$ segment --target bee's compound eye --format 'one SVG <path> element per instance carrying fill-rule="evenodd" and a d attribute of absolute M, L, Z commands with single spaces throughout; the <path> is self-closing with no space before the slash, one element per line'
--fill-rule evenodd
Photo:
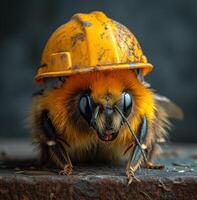
<path fill-rule="evenodd" d="M 84 118 L 90 122 L 90 121 L 92 117 L 92 105 L 91 100 L 89 95 L 84 95 L 80 98 L 79 103 L 79 109 Z"/>
<path fill-rule="evenodd" d="M 126 92 L 123 92 L 122 95 L 122 103 L 123 113 L 124 113 L 126 117 L 128 117 L 131 111 L 132 107 L 132 98 L 130 94 Z"/>

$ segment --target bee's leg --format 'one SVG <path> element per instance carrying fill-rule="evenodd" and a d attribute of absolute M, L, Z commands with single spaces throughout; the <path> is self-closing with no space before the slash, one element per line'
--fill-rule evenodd
<path fill-rule="evenodd" d="M 148 118 L 144 117 L 142 124 L 140 128 L 140 132 L 138 136 L 138 137 L 140 144 L 135 144 L 135 145 L 132 152 L 130 157 L 129 158 L 126 170 L 126 174 L 127 174 L 129 180 L 128 183 L 129 184 L 134 180 L 140 181 L 135 177 L 134 173 L 138 168 L 144 159 L 145 162 L 147 162 L 147 159 L 144 151 L 146 150 L 146 146 L 147 145 L 143 144 L 147 135 L 148 124 L 147 119 Z"/>
<path fill-rule="evenodd" d="M 133 150 L 128 160 L 128 163 L 126 169 L 126 174 L 129 180 L 128 179 L 128 184 L 130 184 L 133 180 L 137 180 L 139 181 L 135 176 L 134 172 L 137 170 L 144 158 L 145 161 L 147 161 L 146 155 L 144 149 L 146 149 L 146 147 L 143 143 L 141 146 L 141 143 L 145 142 L 145 139 L 147 135 L 147 120 L 145 116 L 143 119 L 143 120 L 142 124 L 140 128 L 139 138 L 138 139 L 135 133 L 127 119 L 122 112 L 116 105 L 115 107 L 116 111 L 120 114 L 124 121 L 127 125 L 133 137 L 136 144 L 135 145 L 133 148 Z M 126 152 L 128 149 L 127 147 L 127 149 Z"/>
<path fill-rule="evenodd" d="M 39 152 L 40 150 L 39 157 L 40 155 L 39 161 L 39 165 L 40 167 L 44 167 L 48 166 L 50 156 L 48 150 L 48 145 L 44 142 L 43 142 L 39 144 Z"/>
<path fill-rule="evenodd" d="M 135 170 L 137 169 L 134 169 L 131 163 L 131 159 L 129 159 L 127 165 L 126 170 L 126 174 L 128 178 L 128 185 L 132 183 L 134 181 L 140 182 L 138 181 L 140 181 L 135 175 Z"/>
<path fill-rule="evenodd" d="M 66 149 L 68 146 L 68 144 L 60 138 L 59 137 L 55 128 L 52 123 L 48 115 L 48 111 L 46 110 L 44 110 L 41 115 L 41 126 L 46 138 L 46 143 L 49 155 L 50 155 L 50 159 L 52 159 L 58 167 L 59 167 L 64 170 L 59 173 L 63 174 L 68 175 L 72 173 L 72 164 Z"/>
<path fill-rule="evenodd" d="M 147 145 L 146 147 L 145 142 L 147 135 L 148 131 L 148 123 L 146 117 L 144 117 L 140 130 L 140 132 L 138 138 L 141 145 L 141 148 L 140 146 L 136 144 L 132 153 L 130 161 L 130 166 L 128 162 L 128 166 L 134 171 L 138 170 L 137 169 L 143 161 L 143 166 L 144 168 L 153 169 L 163 169 L 164 167 L 164 165 L 162 165 L 151 162 L 151 160 L 147 159 L 147 157 L 142 155 L 142 150 L 147 152 Z M 131 173 L 133 173 L 132 171 Z"/>
<path fill-rule="evenodd" d="M 136 178 L 134 172 L 138 169 L 142 162 L 143 162 L 143 167 L 151 169 L 163 169 L 163 166 L 161 165 L 155 164 L 151 162 L 148 160 L 146 155 L 147 153 L 147 147 L 145 144 L 147 138 L 148 130 L 148 122 L 146 117 L 144 117 L 141 125 L 139 134 L 137 139 L 135 140 L 140 140 L 135 142 L 138 144 L 135 144 L 134 148 L 128 161 L 126 172 L 127 175 L 129 180 L 128 183 L 129 185 L 133 180 L 138 181 L 140 180 Z"/>
<path fill-rule="evenodd" d="M 159 144 L 158 143 L 154 143 L 153 145 L 152 143 L 152 148 L 150 152 L 148 152 L 148 159 L 146 163 L 145 162 L 143 167 L 145 168 L 152 169 L 164 169 L 165 166 L 160 164 L 154 163 L 153 161 L 156 156 L 159 155 L 160 151 L 161 151 L 160 148 Z"/>
<path fill-rule="evenodd" d="M 143 167 L 149 169 L 157 169 L 161 170 L 165 168 L 165 166 L 160 164 L 154 163 L 150 161 L 148 161 L 144 163 Z"/>
<path fill-rule="evenodd" d="M 52 159 L 56 164 L 58 166 L 62 169 L 60 172 L 60 174 L 66 175 L 70 175 L 72 173 L 72 169 L 73 167 L 71 161 L 67 152 L 65 149 L 64 144 L 63 146 L 62 141 L 56 141 L 58 142 L 54 145 L 50 146 L 49 147 L 48 149 Z"/>

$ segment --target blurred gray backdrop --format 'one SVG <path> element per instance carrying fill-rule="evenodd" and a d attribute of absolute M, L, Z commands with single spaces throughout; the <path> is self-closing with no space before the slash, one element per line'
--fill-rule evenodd
<path fill-rule="evenodd" d="M 154 69 L 147 79 L 151 83 L 153 88 L 160 93 L 169 97 L 182 107 L 185 113 L 185 119 L 181 122 L 173 122 L 175 126 L 172 131 L 170 136 L 173 141 L 192 142 L 197 142 L 197 38 L 197 1 L 193 0 L 167 0 L 163 1 L 131 0 L 99 0 L 95 1 L 59 0 L 8 0 L 6 1 L 1 1 L 0 24 L 0 72 L 1 76 L 0 81 L 1 94 L 0 101 L 0 137 L 30 137 L 29 131 L 26 128 L 26 117 L 31 101 L 31 94 L 39 88 L 32 82 L 37 66 L 39 65 L 41 53 L 49 36 L 59 26 L 69 20 L 72 15 L 78 12 L 88 12 L 96 10 L 102 10 L 110 17 L 124 24 L 131 29 L 138 39 L 142 47 L 144 52 L 148 57 L 150 62 L 154 64 Z"/>

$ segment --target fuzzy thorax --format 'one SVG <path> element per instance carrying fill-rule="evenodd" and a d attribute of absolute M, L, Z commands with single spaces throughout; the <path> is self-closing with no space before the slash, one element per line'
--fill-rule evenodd
<path fill-rule="evenodd" d="M 43 137 L 38 136 L 38 132 L 42 132 L 39 128 L 38 117 L 42 110 L 49 110 L 49 116 L 52 122 L 61 138 L 67 142 L 70 146 L 68 150 L 72 161 L 78 161 L 91 160 L 92 155 L 101 160 L 117 161 L 124 158 L 123 154 L 126 148 L 134 142 L 131 134 L 125 124 L 122 125 L 116 139 L 110 142 L 105 142 L 100 140 L 94 129 L 89 126 L 89 125 L 81 115 L 79 111 L 79 99 L 81 95 L 88 92 L 96 103 L 100 104 L 104 107 L 113 105 L 120 101 L 122 92 L 127 91 L 131 93 L 133 102 L 132 111 L 128 118 L 131 125 L 136 134 L 138 133 L 139 126 L 144 116 L 146 116 L 150 126 L 154 119 L 154 105 L 153 94 L 150 89 L 146 88 L 136 77 L 136 75 L 133 71 L 127 70 L 120 70 L 114 71 L 93 72 L 84 74 L 74 75 L 67 78 L 61 87 L 54 89 L 48 90 L 38 97 L 33 97 L 35 98 L 32 109 L 32 121 L 33 131 L 35 136 L 40 143 Z M 99 118 L 101 126 L 104 119 L 101 117 Z"/>

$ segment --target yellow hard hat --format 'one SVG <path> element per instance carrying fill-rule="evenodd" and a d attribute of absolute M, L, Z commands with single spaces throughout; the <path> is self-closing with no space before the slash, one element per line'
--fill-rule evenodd
<path fill-rule="evenodd" d="M 153 66 L 149 63 L 144 55 L 140 46 L 134 35 L 123 25 L 109 18 L 102 12 L 97 11 L 89 14 L 84 14 L 80 13 L 73 16 L 70 21 L 59 27 L 52 35 L 49 39 L 44 50 L 41 61 L 41 64 L 38 69 L 35 79 L 38 82 L 42 82 L 43 78 L 67 76 L 79 73 L 104 70 L 127 69 L 141 69 L 143 77 L 150 72 Z"/>

